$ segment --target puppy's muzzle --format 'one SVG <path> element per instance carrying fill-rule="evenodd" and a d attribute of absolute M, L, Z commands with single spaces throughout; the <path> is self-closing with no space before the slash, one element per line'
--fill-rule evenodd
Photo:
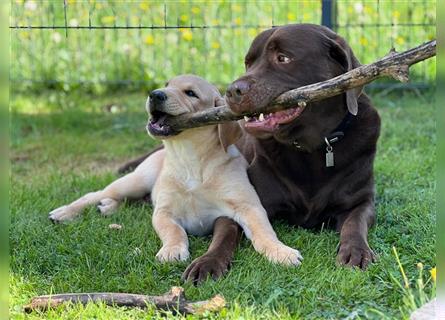
<path fill-rule="evenodd" d="M 149 105 L 149 109 L 150 113 L 152 113 L 157 110 L 158 111 L 163 111 L 165 102 L 166 102 L 168 97 L 167 96 L 162 90 L 155 90 L 151 92 L 149 96 L 150 100 Z"/>

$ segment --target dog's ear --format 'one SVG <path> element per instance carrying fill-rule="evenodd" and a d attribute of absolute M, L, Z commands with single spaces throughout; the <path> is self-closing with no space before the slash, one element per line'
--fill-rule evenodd
<path fill-rule="evenodd" d="M 226 152 L 229 146 L 235 143 L 241 138 L 242 134 L 242 130 L 238 122 L 236 121 L 232 121 L 230 122 L 225 122 L 221 124 L 218 125 L 218 134 L 220 142 Z"/>
<path fill-rule="evenodd" d="M 352 50 L 343 38 L 337 36 L 335 39 L 329 38 L 329 56 L 342 66 L 345 72 L 349 71 L 360 66 L 361 65 L 353 53 Z M 346 99 L 347 107 L 350 113 L 356 115 L 358 111 L 358 103 L 357 101 L 362 92 L 363 86 L 355 88 L 346 91 Z"/>

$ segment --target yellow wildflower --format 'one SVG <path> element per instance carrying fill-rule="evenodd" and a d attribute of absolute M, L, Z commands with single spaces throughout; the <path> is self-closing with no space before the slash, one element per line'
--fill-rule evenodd
<path fill-rule="evenodd" d="M 187 41 L 191 41 L 193 39 L 193 35 L 191 31 L 187 29 L 188 30 L 183 31 L 182 34 L 182 38 Z"/>
<path fill-rule="evenodd" d="M 296 20 L 296 16 L 293 12 L 289 12 L 287 15 L 287 19 L 291 21 L 292 21 Z"/>
<path fill-rule="evenodd" d="M 369 42 L 365 37 L 361 37 L 359 40 L 360 44 L 364 46 L 366 46 L 370 43 Z"/>
<path fill-rule="evenodd" d="M 364 13 L 370 15 L 368 14 L 372 14 L 373 10 L 373 8 L 369 6 L 365 5 L 363 9 Z"/>
<path fill-rule="evenodd" d="M 154 43 L 154 37 L 150 34 L 146 36 L 144 40 L 145 44 L 149 45 L 153 45 Z"/>
<path fill-rule="evenodd" d="M 353 14 L 354 12 L 354 10 L 352 6 L 349 6 L 347 9 L 347 13 L 349 14 Z"/>
<path fill-rule="evenodd" d="M 146 11 L 150 10 L 149 9 L 149 3 L 145 1 L 144 1 L 142 2 L 141 2 L 139 6 L 141 10 Z"/>
<path fill-rule="evenodd" d="M 187 22 L 188 20 L 188 16 L 184 14 L 180 16 L 180 20 L 183 22 Z"/>
<path fill-rule="evenodd" d="M 399 11 L 395 10 L 392 14 L 394 19 L 398 19 L 400 17 L 401 13 Z"/>
<path fill-rule="evenodd" d="M 113 16 L 105 16 L 101 18 L 101 22 L 104 24 L 110 24 L 114 22 L 115 21 L 115 17 Z"/>
<path fill-rule="evenodd" d="M 310 20 L 311 19 L 311 15 L 308 13 L 304 13 L 303 16 L 303 20 L 306 21 Z"/>
<path fill-rule="evenodd" d="M 253 28 L 249 28 L 248 31 L 248 35 L 252 37 L 256 36 L 258 32 L 257 31 L 257 30 Z"/>
<path fill-rule="evenodd" d="M 95 3 L 95 9 L 98 9 L 99 10 L 103 8 L 103 6 L 100 2 L 96 2 L 98 3 Z"/>
<path fill-rule="evenodd" d="M 436 267 L 432 268 L 430 271 L 431 277 L 435 283 L 436 281 Z"/>
<path fill-rule="evenodd" d="M 405 43 L 405 39 L 401 36 L 398 36 L 396 39 L 396 43 L 400 45 L 403 45 Z"/>
<path fill-rule="evenodd" d="M 241 18 L 237 17 L 239 18 L 235 18 L 233 21 L 234 24 L 236 25 L 240 25 L 241 23 Z"/>
<path fill-rule="evenodd" d="M 232 10 L 235 12 L 241 12 L 242 8 L 240 5 L 236 4 L 235 3 L 232 7 Z"/>
<path fill-rule="evenodd" d="M 215 41 L 216 42 L 212 42 L 211 46 L 213 49 L 217 49 L 220 48 L 220 43 Z"/>
<path fill-rule="evenodd" d="M 201 10 L 199 7 L 192 7 L 191 12 L 192 10 L 192 13 L 197 15 L 198 14 L 202 11 Z"/>

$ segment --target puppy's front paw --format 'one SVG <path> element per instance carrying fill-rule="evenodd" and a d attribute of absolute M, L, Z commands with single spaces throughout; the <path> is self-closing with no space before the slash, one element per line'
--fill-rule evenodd
<path fill-rule="evenodd" d="M 156 257 L 159 261 L 164 262 L 184 261 L 188 259 L 190 255 L 187 247 L 185 246 L 178 245 L 166 246 L 164 245 L 159 251 L 156 255 Z"/>
<path fill-rule="evenodd" d="M 69 206 L 63 206 L 54 210 L 49 213 L 49 218 L 51 221 L 56 223 L 59 222 L 72 220 L 74 218 L 80 213 L 73 209 Z"/>
<path fill-rule="evenodd" d="M 301 253 L 297 250 L 287 246 L 283 244 L 279 244 L 270 248 L 265 252 L 266 257 L 272 262 L 290 266 L 296 266 L 300 265 L 303 259 Z"/>
<path fill-rule="evenodd" d="M 102 215 L 107 216 L 112 214 L 116 211 L 119 206 L 119 202 L 113 199 L 109 198 L 104 198 L 106 199 L 102 199 L 97 207 L 98 209 Z"/>

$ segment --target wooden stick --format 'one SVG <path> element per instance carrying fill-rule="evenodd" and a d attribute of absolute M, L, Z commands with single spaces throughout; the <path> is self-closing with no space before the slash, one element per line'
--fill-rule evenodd
<path fill-rule="evenodd" d="M 166 119 L 165 124 L 169 125 L 175 132 L 179 132 L 185 129 L 221 123 L 221 122 L 237 120 L 243 118 L 243 116 L 254 116 L 263 113 L 269 113 L 309 103 L 322 100 L 339 94 L 349 89 L 362 86 L 373 81 L 378 78 L 388 76 L 402 82 L 407 82 L 409 79 L 409 67 L 412 65 L 436 55 L 436 40 L 432 40 L 409 50 L 404 52 L 398 53 L 393 49 L 383 58 L 371 64 L 361 66 L 348 72 L 334 78 L 321 82 L 294 89 L 284 93 L 268 106 L 250 113 L 236 114 L 230 110 L 227 106 L 223 106 L 191 114 L 186 114 Z"/>
<path fill-rule="evenodd" d="M 118 306 L 144 308 L 153 305 L 158 309 L 171 311 L 182 314 L 200 314 L 206 311 L 217 311 L 222 309 L 225 305 L 225 301 L 223 297 L 218 294 L 209 300 L 193 302 L 186 300 L 183 287 L 172 287 L 170 291 L 163 295 L 159 296 L 152 296 L 136 294 L 122 293 L 74 293 L 47 295 L 34 297 L 28 305 L 24 306 L 24 311 L 28 313 L 37 310 L 44 311 L 58 306 L 66 302 L 77 303 L 84 305 L 91 302 L 101 302 L 111 306 Z"/>

